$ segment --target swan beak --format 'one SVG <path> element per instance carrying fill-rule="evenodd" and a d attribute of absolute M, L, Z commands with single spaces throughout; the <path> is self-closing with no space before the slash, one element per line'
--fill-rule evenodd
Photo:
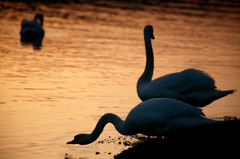
<path fill-rule="evenodd" d="M 154 39 L 155 39 L 154 35 L 152 34 L 151 38 Z"/>
<path fill-rule="evenodd" d="M 67 144 L 77 144 L 77 143 L 75 139 L 73 140 L 66 143 Z"/>

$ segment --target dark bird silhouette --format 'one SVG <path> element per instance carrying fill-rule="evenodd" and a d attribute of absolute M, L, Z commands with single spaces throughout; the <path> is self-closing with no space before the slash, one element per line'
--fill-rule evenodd
<path fill-rule="evenodd" d="M 79 144 L 83 145 L 91 143 L 95 141 L 99 137 L 107 123 L 112 123 L 120 134 L 127 135 L 132 135 L 140 133 L 149 136 L 160 136 L 165 135 L 171 133 L 175 133 L 180 130 L 191 129 L 197 126 L 216 123 L 219 121 L 211 120 L 202 116 L 205 116 L 201 109 L 182 102 L 178 100 L 169 98 L 157 98 L 153 99 L 150 99 L 143 102 L 138 105 L 131 110 L 124 121 L 116 115 L 111 113 L 107 113 L 100 118 L 95 128 L 91 134 L 79 134 L 75 136 L 73 140 L 66 144 Z"/>
<path fill-rule="evenodd" d="M 153 26 L 147 25 L 144 30 L 144 36 L 147 60 L 146 61 L 146 65 L 145 69 L 143 73 L 140 77 L 137 83 L 137 91 L 139 98 L 143 101 L 153 98 L 172 98 L 177 99 L 197 107 L 203 107 L 218 99 L 230 94 L 234 93 L 234 90 L 227 90 L 225 91 L 217 90 L 214 79 L 203 71 L 195 69 L 187 69 L 183 71 L 165 75 L 156 79 L 152 80 L 153 73 L 154 67 L 154 58 L 152 46 L 151 39 L 154 39 L 153 30 Z"/>
<path fill-rule="evenodd" d="M 21 37 L 21 41 L 22 45 L 30 43 L 33 44 L 34 48 L 34 49 L 38 49 L 42 46 L 42 42 L 44 35 L 44 31 L 42 27 L 43 25 L 43 20 L 44 16 L 42 14 L 38 13 L 37 13 L 34 18 L 35 19 L 30 21 L 25 19 L 21 21 L 21 29 L 20 33 Z"/>

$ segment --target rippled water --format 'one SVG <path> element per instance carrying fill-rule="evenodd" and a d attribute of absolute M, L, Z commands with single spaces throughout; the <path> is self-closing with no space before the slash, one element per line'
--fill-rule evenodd
<path fill-rule="evenodd" d="M 68 4 L 40 4 L 10 3 L 12 2 L 0 2 L 2 10 L 0 14 L 0 141 L 0 158 L 40 158 L 64 158 L 65 153 L 77 158 L 111 158 L 122 150 L 124 146 L 112 143 L 99 144 L 95 142 L 87 146 L 73 145 L 64 145 L 75 135 L 81 132 L 87 133 L 91 132 L 100 116 L 108 112 L 115 113 L 124 119 L 129 111 L 140 102 L 136 92 L 136 83 L 145 66 L 145 54 L 143 38 L 143 29 L 145 25 L 150 24 L 154 27 L 155 40 L 153 40 L 153 46 L 155 57 L 155 67 L 154 78 L 169 73 L 180 71 L 187 68 L 195 68 L 204 70 L 214 78 L 219 89 L 225 90 L 230 89 L 240 90 L 240 14 L 239 10 L 240 4 L 234 1 L 228 2 L 215 1 L 221 5 L 186 3 L 163 3 L 155 5 L 138 5 L 113 2 L 112 3 L 101 1 L 97 4 L 74 3 Z M 32 46 L 21 46 L 19 37 L 20 23 L 23 18 L 31 19 L 36 12 L 42 12 L 45 16 L 44 26 L 45 36 L 41 50 L 33 50 Z M 240 116 L 240 94 L 238 90 L 236 93 L 221 99 L 204 108 L 204 112 L 208 117 Z M 116 138 L 122 135 L 117 133 L 112 125 L 107 125 L 99 139 Z M 99 156 L 94 154 L 100 152 Z"/>

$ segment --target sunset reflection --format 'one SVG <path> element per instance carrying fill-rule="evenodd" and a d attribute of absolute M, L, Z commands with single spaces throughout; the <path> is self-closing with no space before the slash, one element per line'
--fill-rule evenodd
<path fill-rule="evenodd" d="M 239 41 L 240 37 L 239 8 L 240 4 L 236 3 L 217 0 L 216 5 L 199 0 L 200 4 L 195 2 L 181 3 L 151 1 L 147 3 L 112 1 L 99 1 L 92 3 L 87 1 L 62 3 L 52 3 L 48 1 L 41 3 L 37 1 L 29 3 L 25 1 L 0 1 L 0 9 L 0 108 L 0 158 L 8 159 L 19 158 L 32 158 L 36 159 L 49 158 L 64 158 L 65 153 L 77 158 L 111 158 L 127 147 L 122 144 L 97 144 L 98 141 L 86 146 L 73 145 L 67 147 L 66 142 L 71 140 L 74 135 L 80 133 L 90 133 L 101 116 L 106 113 L 114 113 L 123 119 L 134 106 L 141 102 L 137 95 L 136 88 L 137 81 L 144 69 L 146 57 L 143 36 L 143 29 L 145 25 L 153 25 L 155 38 L 152 42 L 155 58 L 154 79 L 166 74 L 181 71 L 188 68 L 194 68 L 203 70 L 210 74 L 216 81 L 216 86 L 222 90 L 237 89 L 235 93 L 214 102 L 202 109 L 209 118 L 228 116 L 240 116 L 239 98 L 240 82 L 240 48 Z M 40 50 L 34 50 L 32 46 L 22 46 L 20 42 L 20 26 L 22 19 L 32 19 L 36 13 L 44 13 L 44 24 L 45 36 Z M 117 133 L 112 125 L 107 125 L 99 139 L 100 141 L 110 137 L 117 140 L 121 135 Z M 97 151 L 102 153 L 96 155 Z"/>

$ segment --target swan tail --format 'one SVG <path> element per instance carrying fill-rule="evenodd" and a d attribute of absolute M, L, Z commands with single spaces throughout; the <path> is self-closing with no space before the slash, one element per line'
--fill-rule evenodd
<path fill-rule="evenodd" d="M 226 95 L 231 94 L 232 94 L 237 90 L 228 90 L 226 91 L 221 91 L 224 92 L 226 93 Z"/>
<path fill-rule="evenodd" d="M 210 100 L 207 100 L 205 105 L 207 105 L 211 103 L 216 100 L 226 96 L 230 94 L 233 94 L 235 90 L 229 90 L 223 91 L 217 90 L 217 92 L 210 98 L 208 99 Z"/>
<path fill-rule="evenodd" d="M 236 91 L 234 90 L 230 90 L 222 91 L 218 90 L 216 94 L 217 95 L 215 95 L 212 97 L 214 101 L 215 100 L 219 99 L 230 94 L 232 94 Z"/>
<path fill-rule="evenodd" d="M 185 96 L 185 100 L 184 98 L 183 101 L 194 106 L 198 107 L 202 107 L 206 106 L 216 100 L 226 96 L 235 92 L 235 90 L 228 90 L 224 91 L 218 90 L 214 90 L 208 91 L 209 90 L 205 91 L 199 91 L 193 92 Z"/>

